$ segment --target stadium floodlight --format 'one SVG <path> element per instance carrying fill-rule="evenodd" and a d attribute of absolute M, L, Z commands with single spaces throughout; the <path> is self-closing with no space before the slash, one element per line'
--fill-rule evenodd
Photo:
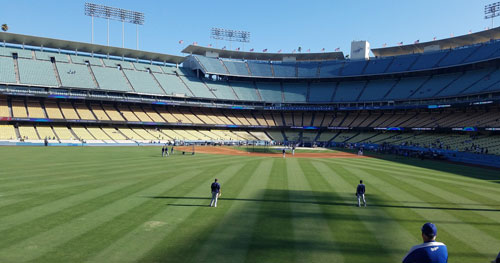
<path fill-rule="evenodd" d="M 211 38 L 217 40 L 225 40 L 233 42 L 242 42 L 243 44 L 243 50 L 244 48 L 244 43 L 249 43 L 251 34 L 247 31 L 242 31 L 234 30 L 219 28 L 212 28 L 211 31 Z"/>
<path fill-rule="evenodd" d="M 109 21 L 110 19 L 122 22 L 122 47 L 124 47 L 124 22 L 135 24 L 136 26 L 136 47 L 138 50 L 138 26 L 144 24 L 144 13 L 118 8 L 107 6 L 90 3 L 86 2 L 84 9 L 85 15 L 92 17 L 92 34 L 91 38 L 92 44 L 94 39 L 93 34 L 93 21 L 94 17 L 102 18 L 107 19 L 107 44 L 109 47 Z"/>
<path fill-rule="evenodd" d="M 492 29 L 493 27 L 493 21 L 494 17 L 500 16 L 500 2 L 495 2 L 497 3 L 490 4 L 485 6 L 484 12 L 485 16 L 484 18 L 486 19 L 490 19 L 491 17 L 492 25 Z"/>

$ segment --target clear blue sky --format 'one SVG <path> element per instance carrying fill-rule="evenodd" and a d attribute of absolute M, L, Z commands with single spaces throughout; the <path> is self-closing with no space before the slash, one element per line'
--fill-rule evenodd
<path fill-rule="evenodd" d="M 241 1 L 229 0 L 201 1 L 195 0 L 161 1 L 141 0 L 98 0 L 89 2 L 145 12 L 145 25 L 139 27 L 140 42 L 138 47 L 142 50 L 178 55 L 183 47 L 196 41 L 200 45 L 216 44 L 209 34 L 212 27 L 251 31 L 251 42 L 245 45 L 245 49 L 254 48 L 257 52 L 267 48 L 271 52 L 276 52 L 281 49 L 285 52 L 290 52 L 300 46 L 306 51 L 318 52 L 323 48 L 330 52 L 338 47 L 348 55 L 351 40 L 368 40 L 372 47 L 381 47 L 385 42 L 390 47 L 401 41 L 407 44 L 419 40 L 423 42 L 438 38 L 448 38 L 452 33 L 456 36 L 483 30 L 491 25 L 491 20 L 484 20 L 484 5 L 494 2 L 490 0 L 421 0 L 417 1 L 401 0 L 313 0 L 306 1 L 290 0 L 253 0 Z M 87 42 L 91 42 L 91 19 L 83 14 L 84 1 L 76 0 L 16 0 L 14 1 L 1 1 L 0 16 L 0 23 L 9 24 L 9 32 L 69 40 Z M 94 43 L 106 44 L 106 20 L 96 18 L 94 26 Z M 121 46 L 121 22 L 111 20 L 110 33 L 110 45 Z M 125 47 L 135 48 L 135 25 L 125 24 Z M 231 46 L 228 42 L 219 41 L 218 46 Z M 239 43 L 233 42 L 232 49 L 243 46 Z M 178 40 L 183 40 L 185 44 L 179 45 Z M 494 23 L 500 25 L 500 17 Z"/>

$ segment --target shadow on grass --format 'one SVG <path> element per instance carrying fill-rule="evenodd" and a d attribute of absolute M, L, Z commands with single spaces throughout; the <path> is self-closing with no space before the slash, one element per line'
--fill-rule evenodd
<path fill-rule="evenodd" d="M 391 219 L 375 213 L 366 213 L 361 217 L 353 211 L 360 208 L 356 208 L 354 195 L 321 191 L 301 191 L 270 189 L 265 189 L 261 198 L 239 198 L 228 196 L 221 197 L 219 203 L 230 202 L 211 213 L 203 214 L 204 209 L 196 209 L 185 225 L 179 228 L 181 233 L 187 229 L 195 228 L 195 235 L 180 237 L 173 236 L 168 239 L 175 245 L 166 249 L 163 245 L 157 245 L 152 254 L 157 262 L 195 262 L 201 256 L 210 256 L 213 261 L 222 262 L 235 262 L 243 260 L 247 262 L 289 262 L 304 258 L 298 254 L 331 256 L 340 255 L 347 262 L 391 262 L 395 258 L 402 258 L 409 248 L 372 242 L 374 233 L 364 230 L 360 221 L 371 222 L 382 222 Z M 368 196 L 370 206 L 365 210 L 380 208 L 401 208 L 463 210 L 476 210 L 443 206 L 422 206 L 388 205 L 376 196 Z M 325 231 L 312 225 L 303 225 L 299 226 L 291 221 L 311 224 L 323 219 L 331 225 L 331 230 L 336 239 L 318 238 L 315 231 Z M 194 196 L 144 196 L 148 198 L 186 203 L 195 202 L 208 202 L 211 198 Z M 452 251 L 454 257 L 476 259 L 482 255 L 464 251 Z M 257 202 L 253 204 L 241 204 L 234 214 L 223 213 L 238 203 L 233 202 Z M 420 224 L 422 220 L 407 218 L 393 218 L 397 221 L 412 222 Z M 480 222 L 457 222 L 435 221 L 435 223 L 468 224 L 483 224 Z M 342 227 L 349 226 L 351 222 L 359 222 L 361 227 L 352 229 Z M 253 223 L 241 219 L 251 214 L 257 218 Z M 322 206 L 320 210 L 310 209 L 310 205 Z M 203 206 L 201 205 L 167 204 L 182 206 Z M 494 209 L 484 210 L 477 211 L 500 211 Z M 305 228 L 312 233 L 304 233 Z M 350 206 L 353 210 L 342 208 Z M 322 232 L 322 237 L 328 236 Z M 332 262 L 325 258 L 325 262 Z M 293 203 L 299 204 L 292 207 Z"/>
<path fill-rule="evenodd" d="M 496 168 L 462 163 L 458 163 L 442 160 L 432 160 L 428 159 L 422 160 L 411 157 L 405 157 L 397 155 L 376 153 L 367 151 L 364 155 L 374 158 L 422 168 L 455 174 L 467 177 L 474 178 L 497 183 L 500 183 L 500 169 Z M 348 153 L 356 153 L 352 150 L 335 148 L 335 150 Z"/>
<path fill-rule="evenodd" d="M 346 197 L 348 198 L 352 198 L 352 201 L 336 200 L 335 199 L 334 195 L 323 192 L 313 192 L 316 194 L 310 195 L 304 195 L 300 197 L 297 194 L 303 191 L 294 191 L 295 199 L 288 199 L 272 198 L 260 199 L 244 198 L 222 197 L 218 199 L 222 202 L 225 200 L 229 201 L 246 202 L 284 203 L 312 204 L 330 206 L 342 206 L 349 207 L 358 206 L 354 197 Z M 408 209 L 438 210 L 461 211 L 471 211 L 494 212 L 500 212 L 500 208 L 496 209 L 494 208 L 476 208 L 454 207 L 451 205 L 463 205 L 465 204 L 447 203 L 440 203 L 440 206 L 422 206 L 414 205 L 392 204 L 388 204 L 369 196 L 367 196 L 368 207 L 383 208 Z M 169 196 L 147 196 L 147 198 L 174 200 L 209 200 L 212 198 L 201 197 Z M 167 204 L 171 206 L 205 206 L 203 205 L 198 205 L 188 204 L 184 205 L 180 204 Z M 494 204 L 484 206 L 499 206 Z M 484 204 L 476 204 L 480 206 Z"/>

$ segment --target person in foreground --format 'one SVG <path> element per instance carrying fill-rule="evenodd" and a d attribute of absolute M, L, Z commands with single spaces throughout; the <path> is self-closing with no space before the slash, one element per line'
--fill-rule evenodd
<path fill-rule="evenodd" d="M 403 259 L 402 263 L 447 263 L 448 259 L 448 253 L 446 245 L 440 242 L 436 242 L 437 231 L 437 227 L 432 223 L 426 223 L 421 227 L 423 243 L 419 245 L 413 246 L 408 253 Z"/>
<path fill-rule="evenodd" d="M 210 207 L 217 207 L 218 196 L 219 197 L 221 193 L 221 188 L 219 182 L 218 184 L 218 179 L 215 179 L 215 180 L 211 185 L 212 198 L 211 200 Z"/>

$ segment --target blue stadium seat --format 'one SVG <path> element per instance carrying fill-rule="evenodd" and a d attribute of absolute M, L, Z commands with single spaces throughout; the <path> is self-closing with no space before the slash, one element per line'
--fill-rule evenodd
<path fill-rule="evenodd" d="M 340 71 L 343 67 L 346 62 L 340 61 L 342 62 L 336 61 L 329 61 L 327 62 L 321 62 L 320 67 L 320 78 L 323 78 L 336 77 L 340 76 Z"/>
<path fill-rule="evenodd" d="M 239 61 L 232 61 L 224 60 L 223 62 L 231 75 L 242 76 L 249 76 L 249 72 L 245 62 Z"/>
<path fill-rule="evenodd" d="M 282 96 L 281 87 L 280 83 L 270 82 L 271 83 L 265 82 L 257 82 L 256 85 L 262 98 L 264 101 L 273 102 L 282 102 Z"/>
<path fill-rule="evenodd" d="M 298 64 L 297 62 L 298 76 L 300 78 L 314 78 L 318 76 L 318 71 L 319 63 L 317 62 L 299 62 Z"/>
<path fill-rule="evenodd" d="M 411 70 L 415 70 L 430 69 L 436 67 L 436 65 L 443 57 L 447 55 L 449 51 L 435 51 L 431 52 L 425 53 L 419 56 L 418 57 L 415 63 L 411 66 Z"/>
<path fill-rule="evenodd" d="M 226 69 L 220 59 L 214 58 L 210 58 L 203 56 L 193 56 L 196 58 L 206 71 L 205 73 L 210 73 L 226 75 L 230 73 L 226 70 Z"/>
<path fill-rule="evenodd" d="M 413 55 L 404 55 L 395 57 L 394 60 L 387 70 L 386 73 L 395 72 L 401 72 L 408 71 L 410 66 L 415 62 L 420 55 L 416 55 L 412 54 Z"/>
<path fill-rule="evenodd" d="M 258 62 L 248 61 L 248 65 L 252 76 L 269 77 L 273 77 L 271 70 L 271 68 L 270 63 L 264 62 Z"/>
<path fill-rule="evenodd" d="M 438 66 L 440 67 L 449 66 L 455 65 L 463 63 L 464 60 L 479 48 L 480 47 L 474 46 L 476 47 L 465 47 L 451 50 L 448 55 L 442 60 L 440 62 Z"/>
<path fill-rule="evenodd" d="M 312 83 L 310 84 L 309 93 L 309 102 L 330 102 L 332 99 L 333 94 L 335 90 L 337 83 L 327 82 L 323 83 Z"/>
<path fill-rule="evenodd" d="M 355 102 L 366 84 L 366 81 L 343 81 L 345 82 L 340 82 L 335 93 L 333 100 L 335 102 Z"/>
<path fill-rule="evenodd" d="M 404 78 L 400 80 L 399 81 L 391 90 L 387 96 L 384 98 L 387 100 L 399 100 L 406 99 L 417 90 L 419 89 L 419 87 L 430 77 L 414 77 L 410 78 Z"/>
<path fill-rule="evenodd" d="M 307 83 L 283 83 L 284 101 L 287 102 L 306 102 L 307 94 Z"/>
<path fill-rule="evenodd" d="M 388 66 L 392 63 L 394 59 L 393 57 L 388 57 L 390 58 L 381 58 L 370 60 L 369 60 L 367 65 L 363 74 L 378 74 L 383 73 L 387 70 Z"/>
<path fill-rule="evenodd" d="M 486 75 L 474 84 L 462 92 L 464 94 L 472 94 L 489 91 L 499 91 L 500 89 L 500 69 L 496 70 L 491 73 Z"/>
<path fill-rule="evenodd" d="M 237 82 L 232 81 L 230 84 L 238 97 L 240 100 L 249 101 L 261 101 L 257 93 L 257 90 L 253 83 L 254 82 Z"/>
<path fill-rule="evenodd" d="M 494 58 L 499 56 L 499 55 L 496 51 L 500 50 L 500 41 L 496 41 L 492 43 L 487 43 L 483 44 L 478 48 L 476 52 L 469 56 L 464 62 L 472 62 L 490 59 Z"/>
<path fill-rule="evenodd" d="M 274 75 L 275 77 L 288 78 L 295 78 L 296 76 L 296 63 L 292 63 L 284 62 L 282 63 L 273 63 L 272 66 L 274 71 Z"/>
<path fill-rule="evenodd" d="M 363 71 L 364 68 L 368 62 L 369 61 L 363 60 L 359 60 L 355 61 L 351 60 L 352 61 L 347 61 L 344 65 L 343 69 L 342 70 L 342 76 L 352 76 L 361 75 Z"/>
<path fill-rule="evenodd" d="M 393 79 L 389 79 L 391 80 L 379 80 L 369 81 L 366 87 L 361 95 L 359 100 L 362 101 L 378 101 L 382 100 L 389 91 L 395 84 L 397 81 Z"/>
<path fill-rule="evenodd" d="M 183 84 L 179 77 L 176 76 L 171 74 L 153 73 L 153 74 L 158 81 L 165 92 L 170 95 L 181 94 L 184 96 L 192 97 L 194 96 L 190 90 Z"/>
<path fill-rule="evenodd" d="M 222 99 L 233 100 L 237 100 L 237 98 L 232 88 L 231 87 L 227 82 L 223 82 L 213 81 L 208 80 L 206 83 L 210 90 L 215 94 L 217 98 Z"/>
<path fill-rule="evenodd" d="M 469 71 L 467 72 L 455 81 L 449 85 L 446 89 L 443 90 L 439 93 L 435 95 L 437 96 L 454 96 L 458 95 L 469 87 L 483 78 L 487 75 L 491 73 L 491 69 L 486 69 L 488 70 L 483 70 Z"/>
<path fill-rule="evenodd" d="M 435 75 L 433 76 L 412 95 L 411 98 L 430 98 L 434 96 L 441 90 L 446 87 L 452 82 L 462 75 L 462 73 L 451 73 L 453 74 L 449 74 Z"/>

